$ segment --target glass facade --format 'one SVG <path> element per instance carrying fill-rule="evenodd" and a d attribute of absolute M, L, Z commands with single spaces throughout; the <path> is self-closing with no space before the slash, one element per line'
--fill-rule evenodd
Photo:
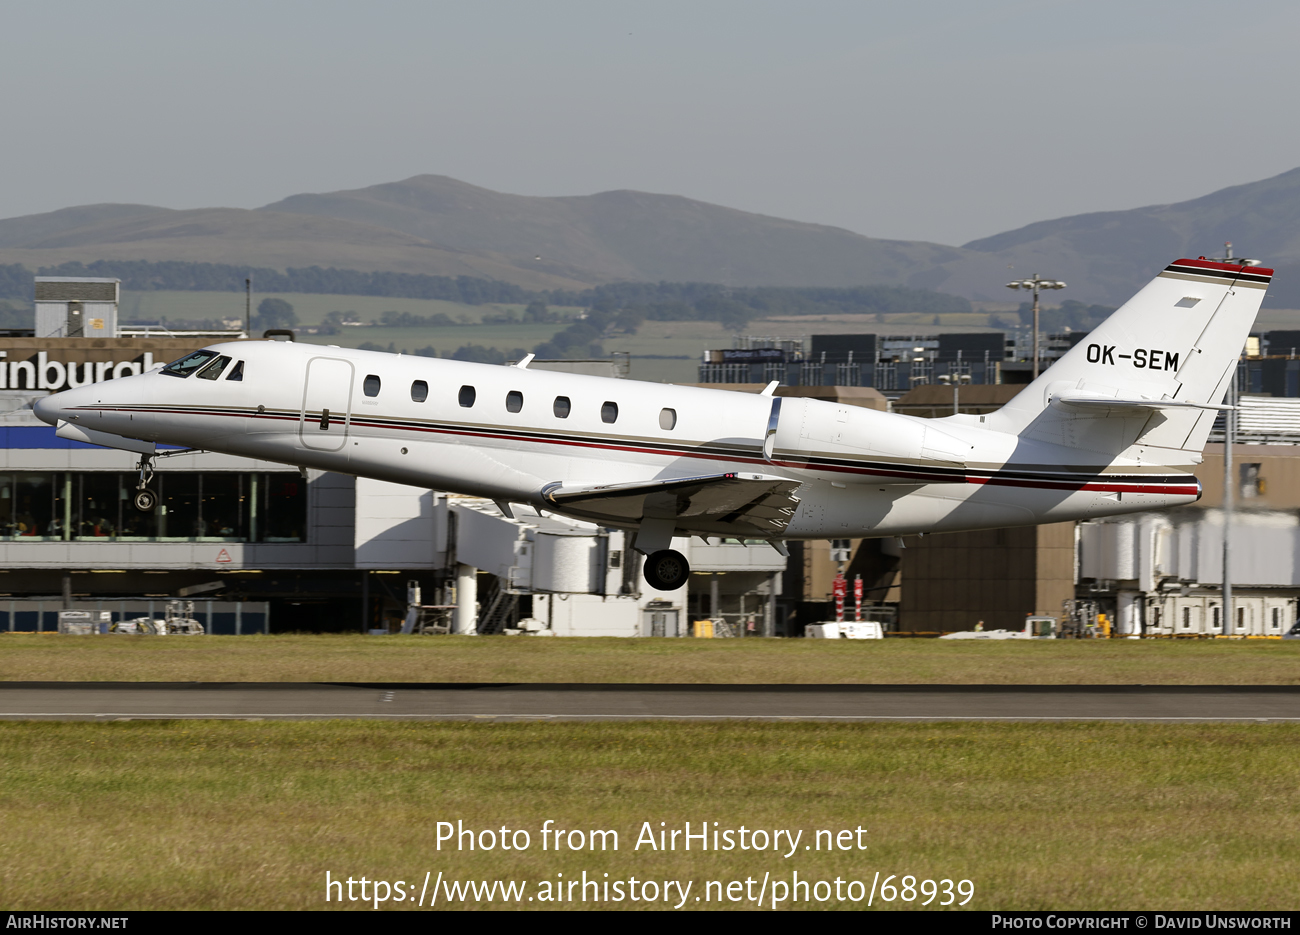
<path fill-rule="evenodd" d="M 307 525 L 307 485 L 299 473 L 159 472 L 150 484 L 159 493 L 159 506 L 149 514 L 135 510 L 132 500 L 137 481 L 136 473 L 94 472 L 0 472 L 0 540 L 133 540 L 255 542 L 305 542 Z"/>

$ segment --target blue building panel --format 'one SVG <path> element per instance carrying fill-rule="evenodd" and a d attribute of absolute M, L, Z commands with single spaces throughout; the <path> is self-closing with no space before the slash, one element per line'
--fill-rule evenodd
<path fill-rule="evenodd" d="M 58 437 L 53 426 L 11 426 L 9 427 L 0 427 L 0 448 L 21 449 L 88 449 L 105 450 L 100 446 L 69 439 Z"/>

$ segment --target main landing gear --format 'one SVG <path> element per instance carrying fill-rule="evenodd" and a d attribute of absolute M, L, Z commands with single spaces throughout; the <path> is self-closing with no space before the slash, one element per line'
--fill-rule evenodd
<path fill-rule="evenodd" d="M 152 455 L 142 454 L 139 466 L 139 480 L 133 499 L 133 504 L 138 511 L 145 512 L 152 512 L 157 504 L 158 498 L 156 492 L 146 486 L 153 478 Z"/>
<path fill-rule="evenodd" d="M 686 584 L 690 573 L 690 568 L 686 558 L 679 552 L 669 549 L 654 551 L 646 558 L 643 569 L 643 576 L 651 588 L 662 591 L 677 590 Z"/>

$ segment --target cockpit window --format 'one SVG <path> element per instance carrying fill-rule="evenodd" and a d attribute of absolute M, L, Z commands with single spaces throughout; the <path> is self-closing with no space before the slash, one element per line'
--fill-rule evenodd
<path fill-rule="evenodd" d="M 161 372 L 168 375 L 182 378 L 186 378 L 219 355 L 214 351 L 206 350 L 199 350 L 167 365 Z"/>
<path fill-rule="evenodd" d="M 199 379 L 210 380 L 217 380 L 230 362 L 231 358 L 227 356 L 221 356 L 202 369 L 197 375 Z"/>
<path fill-rule="evenodd" d="M 242 381 L 244 372 L 244 361 L 241 360 L 236 362 L 230 373 L 226 378 L 227 381 Z"/>

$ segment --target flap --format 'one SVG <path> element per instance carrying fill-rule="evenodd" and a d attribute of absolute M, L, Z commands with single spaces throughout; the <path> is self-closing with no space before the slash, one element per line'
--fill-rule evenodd
<path fill-rule="evenodd" d="M 782 533 L 793 516 L 799 499 L 793 495 L 801 482 L 777 476 L 733 473 L 607 485 L 567 486 L 557 481 L 541 489 L 542 498 L 564 514 L 615 524 L 639 523 L 644 519 L 674 519 L 680 528 L 694 532 L 709 532 L 726 536 L 768 538 Z"/>

